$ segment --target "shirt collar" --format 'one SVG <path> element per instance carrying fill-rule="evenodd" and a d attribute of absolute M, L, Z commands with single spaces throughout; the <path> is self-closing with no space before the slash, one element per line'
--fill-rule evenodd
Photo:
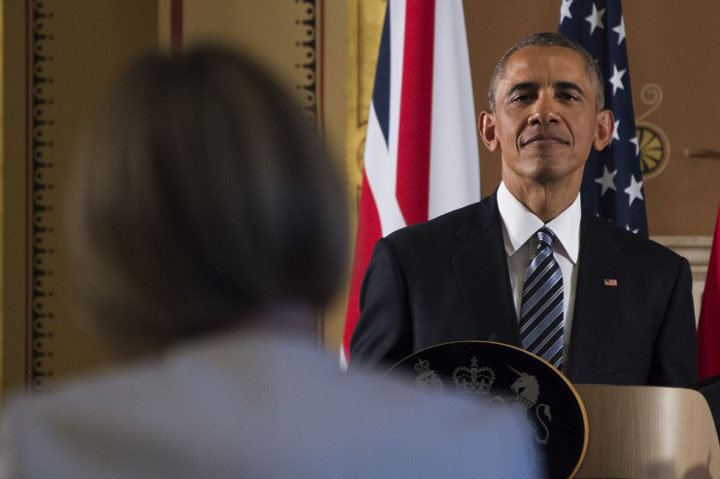
<path fill-rule="evenodd" d="M 501 182 L 497 192 L 497 203 L 501 218 L 505 228 L 506 235 L 504 243 L 507 256 L 511 256 L 525 244 L 544 224 L 540 219 L 511 194 L 503 182 Z M 569 260 L 576 264 L 578 258 L 579 248 L 579 237 L 581 213 L 580 193 L 573 203 L 554 219 L 547 223 L 547 227 L 551 229 L 561 244 Z"/>

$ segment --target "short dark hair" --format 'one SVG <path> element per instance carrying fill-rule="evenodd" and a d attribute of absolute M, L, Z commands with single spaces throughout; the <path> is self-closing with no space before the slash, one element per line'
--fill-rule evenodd
<path fill-rule="evenodd" d="M 72 179 L 67 215 L 72 282 L 81 307 L 104 335 L 125 349 L 143 350 L 170 345 L 176 341 L 240 323 L 243 318 L 265 308 L 289 302 L 320 310 L 344 282 L 347 239 L 346 193 L 340 164 L 328 159 L 306 117 L 284 89 L 264 69 L 244 54 L 217 47 L 204 47 L 175 58 L 154 54 L 139 61 L 124 75 L 117 89 L 107 100 L 85 138 Z"/>
<path fill-rule="evenodd" d="M 603 110 L 605 105 L 604 92 L 604 84 L 602 74 L 596 61 L 581 45 L 574 41 L 557 33 L 547 32 L 534 34 L 514 44 L 505 52 L 496 65 L 491 76 L 488 91 L 488 104 L 490 111 L 495 111 L 495 95 L 498 81 L 504 73 L 509 57 L 520 49 L 531 46 L 544 47 L 549 47 L 554 46 L 568 48 L 578 53 L 583 59 L 588 73 L 592 81 L 596 95 L 596 107 L 598 111 Z"/>

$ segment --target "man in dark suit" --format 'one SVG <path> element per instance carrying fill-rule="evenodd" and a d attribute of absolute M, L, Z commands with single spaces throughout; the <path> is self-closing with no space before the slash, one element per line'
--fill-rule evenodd
<path fill-rule="evenodd" d="M 473 339 L 498 341 L 526 348 L 562 369 L 573 382 L 687 386 L 697 381 L 695 328 L 689 262 L 669 250 L 581 211 L 579 192 L 586 160 L 591 148 L 602 150 L 611 139 L 614 125 L 612 111 L 604 110 L 603 83 L 597 65 L 581 46 L 556 34 L 537 34 L 516 44 L 501 58 L 490 81 L 489 111 L 479 114 L 478 130 L 489 151 L 502 151 L 502 182 L 495 193 L 484 200 L 422 224 L 397 231 L 377 243 L 364 280 L 360 301 L 361 315 L 351 341 L 351 367 L 388 366 L 413 352 L 444 342 Z"/>

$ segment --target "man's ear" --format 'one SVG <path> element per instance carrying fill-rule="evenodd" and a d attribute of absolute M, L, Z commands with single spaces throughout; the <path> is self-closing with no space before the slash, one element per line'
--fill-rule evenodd
<path fill-rule="evenodd" d="M 597 124 L 593 144 L 593 148 L 598 151 L 602 150 L 609 142 L 612 138 L 614 127 L 614 117 L 611 110 L 602 110 L 596 114 Z"/>
<path fill-rule="evenodd" d="M 494 113 L 483 111 L 478 115 L 478 131 L 485 145 L 489 151 L 494 152 L 499 148 L 499 142 L 496 134 Z"/>

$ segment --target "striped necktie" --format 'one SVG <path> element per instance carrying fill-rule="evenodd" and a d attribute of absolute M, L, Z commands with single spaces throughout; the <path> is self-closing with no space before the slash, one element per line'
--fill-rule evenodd
<path fill-rule="evenodd" d="M 523 348 L 541 357 L 559 369 L 562 362 L 564 313 L 562 272 L 552 253 L 552 245 L 556 237 L 550 229 L 543 227 L 536 234 L 539 243 L 527 269 L 524 284 L 520 320 L 520 334 Z"/>

